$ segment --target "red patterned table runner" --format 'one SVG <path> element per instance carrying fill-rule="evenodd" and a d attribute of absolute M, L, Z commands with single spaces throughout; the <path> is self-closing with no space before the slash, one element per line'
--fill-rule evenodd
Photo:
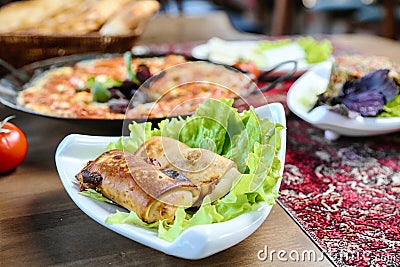
<path fill-rule="evenodd" d="M 317 243 L 338 266 L 400 266 L 400 133 L 396 133 L 377 137 L 357 138 L 341 137 L 335 141 L 325 140 L 323 132 L 294 117 L 288 117 L 288 135 L 286 161 L 284 175 L 280 193 L 279 202 L 299 224 L 313 240 Z"/>

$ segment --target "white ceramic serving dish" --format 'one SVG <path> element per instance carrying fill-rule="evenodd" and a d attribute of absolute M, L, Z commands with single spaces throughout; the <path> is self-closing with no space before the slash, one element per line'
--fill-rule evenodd
<path fill-rule="evenodd" d="M 215 63 L 222 64 L 232 65 L 234 63 L 229 60 L 223 59 L 219 59 L 210 57 L 210 46 L 207 42 L 194 47 L 191 52 L 192 56 L 197 59 L 204 60 L 208 60 Z M 305 59 L 301 59 L 297 58 L 297 54 L 294 50 L 292 54 L 290 49 L 285 51 L 285 55 L 282 59 L 282 61 L 278 61 L 274 62 L 271 66 L 260 67 L 260 70 L 265 71 L 269 70 L 278 64 L 285 61 L 290 60 L 297 60 L 297 68 L 296 73 L 299 74 L 303 73 L 307 70 L 313 65 L 308 64 Z M 224 41 L 230 43 L 231 49 L 235 49 L 241 51 L 244 49 L 249 49 L 255 46 L 258 41 Z M 284 72 L 291 71 L 294 65 L 291 64 L 286 64 L 279 68 L 279 72 Z"/>
<path fill-rule="evenodd" d="M 291 87 L 287 96 L 287 101 L 289 109 L 295 114 L 306 121 L 321 129 L 326 130 L 325 134 L 328 139 L 335 139 L 341 135 L 346 136 L 368 136 L 384 134 L 399 131 L 400 129 L 400 117 L 386 118 L 377 118 L 357 116 L 356 118 L 350 118 L 329 110 L 326 106 L 319 106 L 310 110 L 311 107 L 316 103 L 317 95 L 322 93 L 326 90 L 330 77 L 332 61 L 321 63 L 313 67 L 299 78 Z"/>
<path fill-rule="evenodd" d="M 79 187 L 76 183 L 74 178 L 88 160 L 92 160 L 105 151 L 108 143 L 117 141 L 118 137 L 92 136 L 86 135 L 70 134 L 59 145 L 55 154 L 55 160 L 58 172 L 65 190 L 80 209 L 93 219 L 104 226 L 124 236 L 142 244 L 163 252 L 169 255 L 187 259 L 200 259 L 222 251 L 240 242 L 253 233 L 264 221 L 270 212 L 272 206 L 263 203 L 258 210 L 246 213 L 226 222 L 191 227 L 185 231 L 175 240 L 171 242 L 158 238 L 156 232 L 137 226 L 125 224 L 115 224 L 113 225 L 105 224 L 106 217 L 116 211 L 116 206 L 101 202 L 96 201 L 79 194 Z M 278 103 L 274 103 L 257 108 L 256 111 L 260 116 L 270 118 L 270 120 L 286 126 L 286 122 L 284 110 L 282 105 Z M 286 130 L 281 130 L 281 136 L 282 142 L 279 157 L 282 163 L 281 174 L 283 173 L 283 169 L 286 149 Z M 274 188 L 279 191 L 280 179 Z"/>

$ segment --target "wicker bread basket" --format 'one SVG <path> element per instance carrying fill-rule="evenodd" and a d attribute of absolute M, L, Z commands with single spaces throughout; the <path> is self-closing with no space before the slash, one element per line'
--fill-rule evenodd
<path fill-rule="evenodd" d="M 22 30 L 4 31 L 0 32 L 0 58 L 16 68 L 38 61 L 55 57 L 94 52 L 115 53 L 124 52 L 131 49 L 143 32 L 148 22 L 159 9 L 159 5 L 157 1 L 122 1 L 126 12 L 113 15 L 107 19 L 118 18 L 118 23 L 123 23 L 125 27 L 123 31 L 118 31 L 118 28 L 109 28 L 107 33 L 101 31 L 103 25 L 107 23 L 96 25 L 97 29 L 89 28 L 86 33 L 86 28 L 78 33 L 72 30 L 75 34 L 69 32 L 67 28 L 59 33 L 57 24 L 53 25 L 52 31 L 46 31 L 42 32 L 33 29 L 26 31 Z M 33 1 L 21 2 L 21 5 L 33 3 Z M 27 7 L 23 5 L 23 12 L 29 12 Z M 99 16 L 100 12 L 94 13 L 87 12 L 89 14 Z M 98 2 L 92 3 L 95 9 L 97 4 L 104 2 Z M 8 18 L 12 16 L 12 11 L 9 11 Z M 78 20 L 76 25 L 83 21 Z M 42 3 L 37 0 L 34 3 Z M 69 16 L 73 16 L 70 10 Z M 115 3 L 108 1 L 108 4 Z M 117 16 L 124 14 L 124 17 Z M 134 15 L 132 10 L 135 10 Z M 116 32 L 109 32 L 116 30 Z"/>
<path fill-rule="evenodd" d="M 41 60 L 61 56 L 91 52 L 103 52 L 107 53 L 112 52 L 122 52 L 130 50 L 141 34 L 143 30 L 137 30 L 131 34 L 122 36 L 101 36 L 97 33 L 93 33 L 80 36 L 42 36 L 6 34 L 0 35 L 0 58 L 17 68 L 30 63 Z"/>

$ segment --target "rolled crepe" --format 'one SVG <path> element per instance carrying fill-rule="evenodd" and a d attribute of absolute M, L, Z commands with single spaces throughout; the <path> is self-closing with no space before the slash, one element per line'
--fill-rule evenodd
<path fill-rule="evenodd" d="M 132 154 L 119 150 L 111 150 L 102 154 L 94 160 L 89 162 L 76 176 L 81 185 L 81 190 L 88 188 L 95 189 L 100 192 L 106 197 L 129 210 L 133 211 L 145 222 L 150 223 L 166 219 L 169 223 L 173 220 L 175 212 L 178 206 L 191 207 L 199 197 L 199 188 L 176 171 L 165 169 L 161 169 L 159 163 L 155 160 L 146 158 L 138 157 Z"/>
<path fill-rule="evenodd" d="M 198 148 L 191 148 L 185 144 L 175 139 L 164 137 L 154 136 L 141 145 L 135 153 L 136 156 L 143 157 L 148 157 L 156 159 L 160 164 L 162 168 L 167 168 L 175 170 L 187 177 L 191 182 L 200 188 L 200 195 L 198 200 L 193 206 L 201 205 L 204 197 L 208 195 L 211 202 L 224 196 L 229 192 L 235 180 L 239 177 L 240 173 L 237 169 L 236 163 L 229 159 L 215 153 L 209 150 Z"/>

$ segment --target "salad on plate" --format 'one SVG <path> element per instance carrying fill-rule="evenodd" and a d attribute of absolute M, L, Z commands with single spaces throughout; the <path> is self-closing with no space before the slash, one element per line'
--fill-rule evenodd
<path fill-rule="evenodd" d="M 400 66 L 388 58 L 379 56 L 353 55 L 336 57 L 333 63 L 328 85 L 325 91 L 318 96 L 317 106 L 322 105 L 327 105 L 332 110 L 346 116 L 353 117 L 359 116 L 366 117 L 400 117 Z"/>
<path fill-rule="evenodd" d="M 272 40 L 242 41 L 228 41 L 215 37 L 210 39 L 207 43 L 197 46 L 192 50 L 192 54 L 195 58 L 204 59 L 217 63 L 229 65 L 234 65 L 238 62 L 253 62 L 260 70 L 268 70 L 283 62 L 293 60 L 297 61 L 299 70 L 305 70 L 317 63 L 327 60 L 331 57 L 333 48 L 331 43 L 328 39 L 318 40 L 312 37 L 300 37 L 296 39 L 290 39 L 288 38 Z"/>
<path fill-rule="evenodd" d="M 386 57 L 352 54 L 335 57 L 332 61 L 323 62 L 316 65 L 296 80 L 289 90 L 287 97 L 288 106 L 296 115 L 317 127 L 324 129 L 326 138 L 335 139 L 341 135 L 352 136 L 367 136 L 385 134 L 400 130 L 399 98 L 400 80 L 400 69 L 398 64 Z"/>
<path fill-rule="evenodd" d="M 189 259 L 203 258 L 235 245 L 250 235 L 264 222 L 277 198 L 283 171 L 286 137 L 284 107 L 278 103 L 269 104 L 239 113 L 232 105 L 234 100 L 222 100 L 209 99 L 198 108 L 195 114 L 184 118 L 165 119 L 156 126 L 149 122 L 141 123 L 127 121 L 123 129 L 129 129 L 129 135 L 121 137 L 108 137 L 77 135 L 67 136 L 58 146 L 55 157 L 58 171 L 62 182 L 67 192 L 80 209 L 102 225 L 133 240 L 168 254 Z M 200 165 L 199 175 L 191 167 Z M 185 158 L 181 158 L 176 152 L 180 152 Z M 131 200 L 131 204 L 126 205 L 126 200 Z M 167 143 L 158 143 L 164 139 Z M 234 179 L 226 179 L 228 175 Z"/>

